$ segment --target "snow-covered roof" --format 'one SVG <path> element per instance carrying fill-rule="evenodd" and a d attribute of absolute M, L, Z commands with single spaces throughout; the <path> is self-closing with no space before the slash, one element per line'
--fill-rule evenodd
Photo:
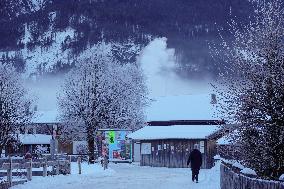
<path fill-rule="evenodd" d="M 184 95 L 172 96 L 158 97 L 154 98 L 150 105 L 146 110 L 147 121 L 158 121 L 179 120 L 206 120 L 219 119 L 214 116 L 215 109 L 213 104 L 211 104 L 211 94 L 200 94 L 198 95 Z"/>
<path fill-rule="evenodd" d="M 146 126 L 126 136 L 129 138 L 137 140 L 146 140 L 167 139 L 204 139 L 219 130 L 219 126 L 217 125 L 176 125 L 172 126 Z"/>
<path fill-rule="evenodd" d="M 228 139 L 228 136 L 223 136 L 223 137 L 217 140 L 217 144 L 220 145 L 228 145 L 232 144 L 230 141 L 230 139 Z"/>
<path fill-rule="evenodd" d="M 31 121 L 34 123 L 56 123 L 59 121 L 57 120 L 58 112 L 55 110 L 51 110 L 49 111 L 37 111 L 35 116 L 33 120 Z"/>
<path fill-rule="evenodd" d="M 219 139 L 217 140 L 217 144 L 220 145 L 230 145 L 234 144 L 234 137 L 237 137 L 238 135 L 238 134 L 237 130 L 232 131 L 231 133 L 227 134 Z"/>
<path fill-rule="evenodd" d="M 37 134 L 19 134 L 18 136 L 21 143 L 24 144 L 50 144 L 50 139 L 51 141 L 52 137 L 51 135 Z"/>

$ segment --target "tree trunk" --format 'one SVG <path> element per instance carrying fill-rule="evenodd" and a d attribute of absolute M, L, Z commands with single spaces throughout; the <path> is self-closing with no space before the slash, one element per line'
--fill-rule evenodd
<path fill-rule="evenodd" d="M 2 150 L 4 149 L 4 147 L 1 143 L 0 146 L 0 158 L 2 154 Z"/>
<path fill-rule="evenodd" d="M 88 126 L 87 134 L 88 150 L 89 162 L 90 164 L 94 164 L 95 156 L 94 154 L 95 150 L 94 141 L 95 143 L 95 136 L 94 127 L 90 126 Z"/>

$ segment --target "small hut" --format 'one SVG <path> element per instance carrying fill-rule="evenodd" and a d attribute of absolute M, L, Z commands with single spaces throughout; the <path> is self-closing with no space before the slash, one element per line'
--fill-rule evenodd
<path fill-rule="evenodd" d="M 50 141 L 52 138 L 52 136 L 51 135 L 39 134 L 19 134 L 18 136 L 21 143 L 20 150 L 21 153 L 24 154 L 29 151 L 30 153 L 35 154 L 37 153 L 37 150 L 42 151 L 42 153 L 50 153 Z"/>
<path fill-rule="evenodd" d="M 236 130 L 234 131 L 232 131 L 226 135 L 217 140 L 217 152 L 220 156 L 221 157 L 227 159 L 239 159 L 240 156 L 239 151 L 240 145 L 239 147 L 238 143 L 234 142 L 234 138 L 235 140 L 237 138 L 237 134 Z"/>
<path fill-rule="evenodd" d="M 141 155 L 140 164 L 142 166 L 167 167 L 172 168 L 183 168 L 187 167 L 187 160 L 191 151 L 193 150 L 194 144 L 198 144 L 203 157 L 203 161 L 202 168 L 210 168 L 214 165 L 214 160 L 213 158 L 216 154 L 216 136 L 218 135 L 218 131 L 220 130 L 218 125 L 172 125 L 170 126 L 147 126 L 135 132 L 128 135 L 127 137 L 140 142 Z"/>

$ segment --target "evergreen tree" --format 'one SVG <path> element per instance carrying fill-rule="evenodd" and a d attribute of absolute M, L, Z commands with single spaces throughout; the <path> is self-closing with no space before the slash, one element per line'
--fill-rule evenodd
<path fill-rule="evenodd" d="M 230 26 L 234 38 L 233 42 L 223 40 L 222 45 L 222 50 L 217 50 L 217 46 L 213 46 L 216 57 L 226 62 L 226 72 L 223 72 L 219 79 L 219 83 L 223 88 L 219 88 L 219 92 L 221 97 L 221 113 L 226 114 L 230 120 L 238 123 L 236 142 L 241 145 L 240 149 L 241 159 L 245 165 L 256 170 L 259 176 L 272 179 L 278 179 L 280 175 L 284 173 L 284 116 L 283 112 L 284 108 L 284 15 L 283 3 L 281 0 L 267 1 L 261 0 L 252 2 L 255 6 L 255 14 L 250 24 L 240 27 L 240 25 L 233 20 Z"/>

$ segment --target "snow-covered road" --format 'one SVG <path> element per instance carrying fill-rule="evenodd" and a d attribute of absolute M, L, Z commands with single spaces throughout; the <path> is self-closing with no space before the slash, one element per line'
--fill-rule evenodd
<path fill-rule="evenodd" d="M 220 175 L 218 166 L 215 167 L 209 170 L 201 170 L 199 177 L 199 183 L 193 183 L 191 180 L 191 173 L 190 169 L 173 169 L 165 168 L 145 167 L 141 167 L 136 164 L 110 164 L 110 169 L 105 171 L 98 165 L 94 165 L 82 164 L 82 174 L 78 176 L 78 169 L 76 164 L 72 164 L 72 174 L 68 176 L 61 175 L 52 177 L 52 176 L 44 178 L 42 177 L 33 177 L 32 181 L 25 184 L 12 187 L 12 189 L 92 189 L 96 188 L 101 189 L 105 188 L 120 189 L 196 189 L 220 189 L 219 184 L 219 179 Z"/>

